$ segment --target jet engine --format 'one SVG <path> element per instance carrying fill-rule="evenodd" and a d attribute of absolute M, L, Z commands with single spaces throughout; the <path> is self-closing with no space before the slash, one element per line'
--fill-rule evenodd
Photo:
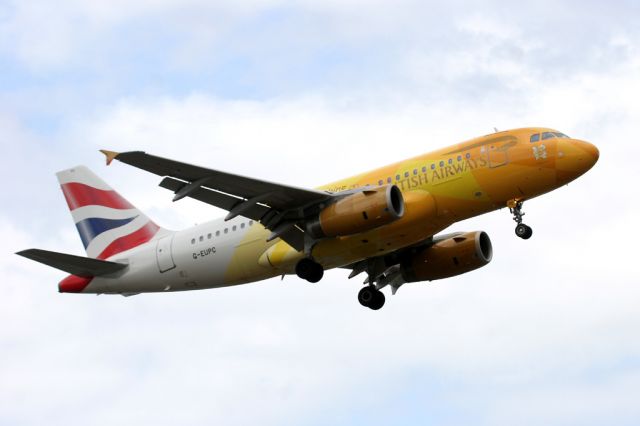
<path fill-rule="evenodd" d="M 492 258 L 492 244 L 488 234 L 482 231 L 463 233 L 438 242 L 423 251 L 419 252 L 402 262 L 400 271 L 405 282 L 431 281 L 456 276 L 479 268 L 488 264 Z"/>
<path fill-rule="evenodd" d="M 396 185 L 388 185 L 364 190 L 347 196 L 324 208 L 315 219 L 308 222 L 307 231 L 315 238 L 347 236 L 372 230 L 400 219 L 404 213 L 404 199 L 402 193 Z"/>

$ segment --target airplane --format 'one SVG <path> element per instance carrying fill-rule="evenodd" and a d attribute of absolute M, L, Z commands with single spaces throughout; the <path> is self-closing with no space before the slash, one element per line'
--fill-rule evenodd
<path fill-rule="evenodd" d="M 175 201 L 188 197 L 228 211 L 226 217 L 180 231 L 163 229 L 83 165 L 56 173 L 88 257 L 35 249 L 22 250 L 16 254 L 72 274 L 58 283 L 60 293 L 137 295 L 141 293 L 186 291 L 239 285 L 291 274 L 312 283 L 319 282 L 327 269 L 342 268 L 351 271 L 349 279 L 365 272 L 364 285 L 357 294 L 360 305 L 377 311 L 386 303 L 382 288 L 389 287 L 394 295 L 403 284 L 443 279 L 466 273 L 487 265 L 493 258 L 492 242 L 485 231 L 438 234 L 457 222 L 506 207 L 516 223 L 515 234 L 526 241 L 534 231 L 523 222 L 523 202 L 565 185 L 587 172 L 599 159 L 599 150 L 592 144 L 547 128 L 524 128 L 490 134 L 312 189 L 300 188 L 183 163 L 138 151 L 118 152 L 102 150 L 108 166 L 115 160 L 163 177 L 159 185 L 173 192 Z"/>

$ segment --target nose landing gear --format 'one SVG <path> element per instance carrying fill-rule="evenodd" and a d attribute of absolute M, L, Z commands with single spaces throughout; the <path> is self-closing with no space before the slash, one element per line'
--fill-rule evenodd
<path fill-rule="evenodd" d="M 519 237 L 526 240 L 531 237 L 533 232 L 532 228 L 522 222 L 522 218 L 525 214 L 522 210 L 523 202 L 521 201 L 512 200 L 507 203 L 511 214 L 513 215 L 513 219 L 517 224 L 515 230 L 515 234 Z"/>
<path fill-rule="evenodd" d="M 525 224 L 518 224 L 515 229 L 515 232 L 517 236 L 523 239 L 529 239 L 532 235 L 532 228 Z"/>

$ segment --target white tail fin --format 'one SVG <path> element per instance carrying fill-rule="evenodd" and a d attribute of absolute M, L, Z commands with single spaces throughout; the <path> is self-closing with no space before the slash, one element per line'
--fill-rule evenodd
<path fill-rule="evenodd" d="M 114 255 L 150 241 L 158 234 L 161 228 L 110 187 L 90 170 L 84 166 L 79 166 L 57 173 L 58 180 L 87 253 L 90 258 L 106 259 Z"/>

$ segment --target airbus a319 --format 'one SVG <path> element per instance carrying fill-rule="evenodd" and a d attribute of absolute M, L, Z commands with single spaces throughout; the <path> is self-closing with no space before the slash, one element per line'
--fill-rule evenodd
<path fill-rule="evenodd" d="M 492 242 L 483 231 L 438 234 L 458 221 L 508 207 L 516 223 L 515 235 L 528 240 L 534 231 L 523 222 L 523 202 L 568 184 L 592 168 L 600 156 L 596 146 L 548 128 L 525 128 L 491 134 L 392 164 L 314 189 L 304 189 L 188 164 L 137 151 L 118 153 L 104 150 L 108 164 L 116 160 L 162 177 L 160 186 L 174 192 L 174 201 L 188 197 L 228 211 L 226 217 L 180 231 L 163 229 L 83 165 L 56 173 L 88 257 L 37 249 L 24 250 L 17 254 L 69 273 L 57 286 L 62 293 L 135 295 L 140 293 L 185 291 L 238 285 L 291 274 L 316 284 L 328 269 L 339 268 L 350 270 L 349 279 L 364 273 L 365 281 L 357 296 L 360 304 L 376 311 L 385 304 L 384 288 L 389 287 L 393 295 L 403 284 L 443 279 L 472 271 L 492 261 Z"/>

